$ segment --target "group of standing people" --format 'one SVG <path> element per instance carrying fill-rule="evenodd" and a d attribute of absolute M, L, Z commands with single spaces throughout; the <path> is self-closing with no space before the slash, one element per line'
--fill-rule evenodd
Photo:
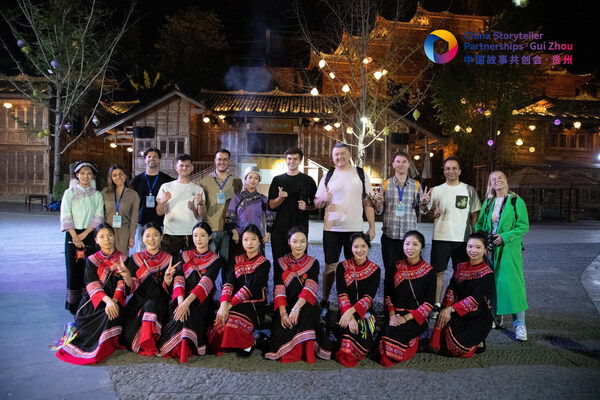
<path fill-rule="evenodd" d="M 522 235 L 528 231 L 527 210 L 522 200 L 508 189 L 505 175 L 498 171 L 491 173 L 483 209 L 473 188 L 459 181 L 460 163 L 452 157 L 444 161 L 445 183 L 430 190 L 408 177 L 409 155 L 399 152 L 393 158 L 394 175 L 374 190 L 365 171 L 351 164 L 349 147 L 341 143 L 334 146 L 332 154 L 334 166 L 316 187 L 312 178 L 298 171 L 304 154 L 295 146 L 284 153 L 288 172 L 273 178 L 267 198 L 256 190 L 262 176 L 258 167 L 247 167 L 243 180 L 229 173 L 230 152 L 221 148 L 215 155 L 215 171 L 204 177 L 198 186 L 190 180 L 194 165 L 186 154 L 176 159 L 177 180 L 159 171 L 160 151 L 152 147 L 145 152 L 146 171 L 127 183 L 126 173 L 118 164 L 110 168 L 108 187 L 100 194 L 94 188 L 95 166 L 80 162 L 74 169 L 76 178 L 61 203 L 61 228 L 66 231 L 67 307 L 75 316 L 78 336 L 58 350 L 57 357 L 76 364 L 97 363 L 123 346 L 142 355 L 156 355 L 186 361 L 190 355 L 205 355 L 207 344 L 216 355 L 233 349 L 243 356 L 249 355 L 256 341 L 253 332 L 263 326 L 271 262 L 265 257 L 264 244 L 271 241 L 274 278 L 274 318 L 265 358 L 289 362 L 330 358 L 333 350 L 339 363 L 352 367 L 371 352 L 386 366 L 410 359 L 419 347 L 466 358 L 486 349 L 484 340 L 492 326 L 492 305 L 498 315 L 514 314 L 517 339 L 526 340 L 524 317 L 526 305 L 521 252 Z M 383 214 L 382 252 L 384 265 L 385 325 L 377 337 L 373 303 L 381 278 L 381 268 L 367 258 L 375 232 L 375 214 Z M 309 211 L 325 207 L 323 235 L 325 266 L 322 278 L 322 299 L 318 302 L 319 261 L 307 254 Z M 431 266 L 423 260 L 424 236 L 416 230 L 418 215 L 428 213 L 435 220 Z M 339 315 L 333 330 L 338 343 L 334 347 L 322 325 L 323 318 L 332 314 L 328 301 L 334 282 L 338 293 Z M 438 318 L 430 343 L 418 344 L 430 317 Z M 451 257 L 455 271 L 442 302 L 443 276 Z M 363 234 L 363 212 L 370 226 Z M 343 248 L 345 261 L 338 262 Z M 475 229 L 486 232 L 469 235 Z"/>

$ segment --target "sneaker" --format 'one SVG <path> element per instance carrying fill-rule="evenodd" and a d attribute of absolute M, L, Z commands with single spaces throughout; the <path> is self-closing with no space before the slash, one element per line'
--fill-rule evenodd
<path fill-rule="evenodd" d="M 494 318 L 492 326 L 492 329 L 502 329 L 503 327 L 503 315 L 501 315 Z"/>
<path fill-rule="evenodd" d="M 525 325 L 520 325 L 515 327 L 515 334 L 516 340 L 521 341 L 527 341 L 527 333 Z"/>
<path fill-rule="evenodd" d="M 430 313 L 430 318 L 434 320 L 437 320 L 438 315 L 441 310 L 441 305 L 437 304 L 433 307 L 433 310 L 431 314 Z"/>

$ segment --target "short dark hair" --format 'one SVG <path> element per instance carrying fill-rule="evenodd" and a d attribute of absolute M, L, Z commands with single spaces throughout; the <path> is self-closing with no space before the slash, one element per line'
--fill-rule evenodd
<path fill-rule="evenodd" d="M 396 157 L 401 156 L 405 158 L 410 161 L 410 156 L 405 152 L 400 150 L 395 153 L 392 158 L 392 162 L 395 161 Z"/>
<path fill-rule="evenodd" d="M 298 233 L 303 233 L 308 239 L 308 234 L 306 230 L 302 227 L 298 226 L 295 226 L 288 230 L 287 235 L 287 239 L 289 240 L 293 234 Z M 293 153 L 291 154 L 295 154 L 297 153 Z"/>
<path fill-rule="evenodd" d="M 455 157 L 451 156 L 447 158 L 443 161 L 443 165 L 445 168 L 445 164 L 449 161 L 453 161 L 457 162 L 459 169 L 461 169 L 461 164 L 459 160 Z"/>
<path fill-rule="evenodd" d="M 192 234 L 194 230 L 198 228 L 205 230 L 208 235 L 211 236 L 212 236 L 212 230 L 210 226 L 207 222 L 202 221 L 195 224 L 192 230 Z"/>
<path fill-rule="evenodd" d="M 215 153 L 215 157 L 216 157 L 218 153 L 225 153 L 227 154 L 229 158 L 231 158 L 231 154 L 230 151 L 224 148 L 220 148 L 222 149 L 218 149 Z"/>
<path fill-rule="evenodd" d="M 353 234 L 352 234 L 349 239 L 350 244 L 352 245 L 352 244 L 356 239 L 360 238 L 364 240 L 369 248 L 371 248 L 371 243 L 370 239 L 368 235 L 362 232 L 358 232 Z"/>
<path fill-rule="evenodd" d="M 177 162 L 182 161 L 180 162 L 187 161 L 192 161 L 190 155 L 186 154 L 180 154 L 176 156 L 175 162 Z"/>
<path fill-rule="evenodd" d="M 160 160 L 162 158 L 162 154 L 160 150 L 158 148 L 154 147 L 151 147 L 144 150 L 143 154 L 144 158 L 151 152 L 156 152 Z"/>
<path fill-rule="evenodd" d="M 412 236 L 416 237 L 419 242 L 421 243 L 422 247 L 422 249 L 425 248 L 425 239 L 424 235 L 420 232 L 416 230 L 412 230 L 406 232 L 403 238 L 403 243 L 408 237 Z"/>
<path fill-rule="evenodd" d="M 153 222 L 150 222 L 143 225 L 142 230 L 142 237 L 146 230 L 152 228 L 156 229 L 162 236 L 162 228 L 157 224 Z"/>
<path fill-rule="evenodd" d="M 115 231 L 113 227 L 109 223 L 105 222 L 101 223 L 96 227 L 96 228 L 94 232 L 94 239 L 96 238 L 99 232 L 103 229 L 107 229 L 114 235 L 115 235 Z"/>
<path fill-rule="evenodd" d="M 284 153 L 284 157 L 288 157 L 286 156 L 289 155 L 297 154 L 300 156 L 300 160 L 304 159 L 303 158 L 303 153 L 301 149 L 297 147 L 293 146 L 286 149 L 286 151 Z"/>
<path fill-rule="evenodd" d="M 334 148 L 345 148 L 349 151 L 350 151 L 350 147 L 345 143 L 343 142 L 339 142 L 335 144 L 334 144 L 332 148 L 332 152 Z"/>

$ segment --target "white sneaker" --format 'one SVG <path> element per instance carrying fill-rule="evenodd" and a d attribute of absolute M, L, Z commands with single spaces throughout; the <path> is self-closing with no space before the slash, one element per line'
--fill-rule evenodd
<path fill-rule="evenodd" d="M 525 325 L 518 325 L 520 326 L 516 326 L 515 331 L 516 340 L 523 341 L 527 341 L 527 331 Z"/>

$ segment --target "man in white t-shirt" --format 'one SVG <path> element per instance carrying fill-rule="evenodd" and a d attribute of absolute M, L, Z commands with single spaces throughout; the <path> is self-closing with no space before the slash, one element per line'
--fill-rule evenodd
<path fill-rule="evenodd" d="M 165 215 L 164 222 L 164 233 L 160 248 L 172 255 L 177 255 L 180 251 L 194 248 L 191 231 L 200 218 L 204 218 L 206 214 L 205 196 L 202 188 L 189 180 L 193 170 L 193 165 L 190 156 L 186 154 L 177 155 L 175 169 L 179 175 L 177 180 L 163 184 L 160 188 L 157 197 L 157 205 L 156 210 L 158 215 Z"/>
<path fill-rule="evenodd" d="M 430 216 L 434 217 L 434 228 L 431 252 L 431 265 L 437 273 L 437 281 L 434 311 L 431 317 L 436 318 L 440 308 L 443 283 L 443 277 L 450 259 L 455 271 L 458 263 L 468 261 L 468 257 L 466 253 L 466 240 L 478 219 L 481 203 L 476 192 L 473 187 L 459 181 L 461 169 L 458 159 L 449 156 L 444 162 L 444 173 L 446 182 L 432 189 L 428 206 Z"/>
<path fill-rule="evenodd" d="M 372 199 L 374 195 L 369 178 L 362 170 L 351 165 L 349 147 L 343 143 L 338 143 L 333 146 L 332 155 L 335 168 L 329 171 L 327 175 L 321 179 L 315 198 L 315 208 L 325 207 L 323 234 L 323 246 L 325 257 L 325 270 L 323 274 L 323 293 L 322 302 L 323 312 L 327 311 L 330 293 L 335 277 L 335 272 L 343 246 L 345 259 L 352 258 L 350 238 L 354 233 L 363 231 L 364 223 L 362 218 L 364 209 L 369 224 L 368 235 L 371 241 L 375 236 L 375 216 Z"/>

